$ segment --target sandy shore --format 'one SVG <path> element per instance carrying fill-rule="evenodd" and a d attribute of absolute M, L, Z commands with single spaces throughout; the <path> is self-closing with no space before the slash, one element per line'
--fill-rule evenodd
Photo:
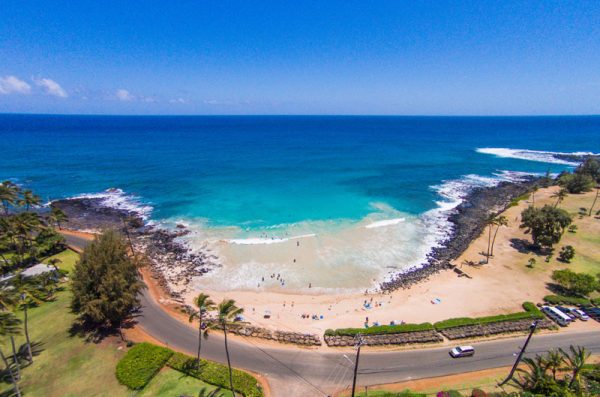
<path fill-rule="evenodd" d="M 262 291 L 220 291 L 207 289 L 201 290 L 211 295 L 214 300 L 229 298 L 235 299 L 245 310 L 247 320 L 254 324 L 272 329 L 321 333 L 328 328 L 353 327 L 362 327 L 367 317 L 371 325 L 376 321 L 387 325 L 391 320 L 413 323 L 432 322 L 453 317 L 490 315 L 520 310 L 523 300 L 538 302 L 549 293 L 546 287 L 551 271 L 559 267 L 558 263 L 545 264 L 542 257 L 537 258 L 538 267 L 532 269 L 526 268 L 527 260 L 536 254 L 519 251 L 514 242 L 531 239 L 519 228 L 521 211 L 531 204 L 529 200 L 525 200 L 503 212 L 509 221 L 508 226 L 500 229 L 496 241 L 493 257 L 488 265 L 473 267 L 465 265 L 460 268 L 473 278 L 460 277 L 452 271 L 444 271 L 409 289 L 383 294 L 343 294 L 331 295 L 282 293 Z M 473 241 L 467 250 L 454 262 L 459 267 L 465 260 L 477 262 L 485 258 L 482 254 L 487 248 L 487 235 L 485 231 L 480 237 Z M 579 203 L 592 202 L 595 191 L 582 195 L 570 195 L 561 206 L 578 208 Z M 550 196 L 558 187 L 539 190 L 535 195 L 536 206 L 555 202 Z M 600 222 L 585 218 L 577 221 L 580 231 L 584 229 L 600 233 Z M 320 320 L 303 319 L 302 314 L 317 315 Z M 188 303 L 199 290 L 185 294 L 185 298 Z M 271 312 L 271 319 L 264 319 L 264 313 Z M 440 304 L 433 304 L 432 299 L 440 299 Z M 364 302 L 370 303 L 370 309 L 364 307 Z"/>

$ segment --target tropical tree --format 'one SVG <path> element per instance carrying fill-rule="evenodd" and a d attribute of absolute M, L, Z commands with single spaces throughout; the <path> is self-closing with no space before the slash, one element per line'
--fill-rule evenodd
<path fill-rule="evenodd" d="M 203 326 L 203 316 L 206 312 L 211 311 L 216 309 L 215 302 L 210 299 L 209 295 L 201 293 L 194 299 L 194 303 L 198 310 L 198 311 L 191 314 L 189 318 L 189 322 L 191 322 L 195 319 L 198 319 L 199 323 L 198 332 L 198 339 L 197 362 L 197 368 L 200 368 L 200 359 L 202 339 L 203 333 L 205 337 L 208 335 L 208 327 L 203 331 L 202 324 Z"/>
<path fill-rule="evenodd" d="M 532 201 L 532 207 L 535 207 L 535 195 L 539 188 L 537 185 L 534 185 L 532 188 L 532 195 L 531 193 Z"/>
<path fill-rule="evenodd" d="M 595 277 L 589 274 L 583 273 L 576 273 L 569 269 L 554 270 L 551 277 L 563 290 L 570 295 L 583 296 L 587 296 L 592 292 L 600 287 L 600 286 Z"/>
<path fill-rule="evenodd" d="M 39 283 L 43 276 L 25 278 L 21 276 L 18 276 L 13 283 L 14 290 L 19 300 L 17 307 L 24 311 L 24 315 L 23 328 L 26 339 L 26 346 L 29 362 L 33 364 L 33 356 L 32 352 L 28 326 L 28 308 L 33 305 L 38 305 L 47 299 L 46 289 Z"/>
<path fill-rule="evenodd" d="M 507 226 L 508 224 L 508 220 L 505 215 L 501 215 L 494 218 L 494 225 L 496 225 L 496 229 L 494 233 L 491 245 L 491 249 L 490 254 L 492 257 L 494 254 L 494 248 L 496 237 L 501 226 Z"/>
<path fill-rule="evenodd" d="M 20 320 L 16 318 L 14 314 L 10 312 L 0 312 L 0 336 L 4 337 L 9 336 L 12 338 L 16 335 L 20 334 Z M 5 367 L 9 374 L 14 388 L 14 391 L 17 397 L 21 397 L 21 393 L 18 385 L 17 380 L 7 359 L 0 347 L 0 357 L 4 363 Z"/>
<path fill-rule="evenodd" d="M 552 376 L 555 381 L 556 379 L 556 372 L 561 369 L 564 363 L 564 357 L 560 350 L 552 349 L 547 354 L 544 361 L 546 368 L 552 372 Z"/>
<path fill-rule="evenodd" d="M 232 299 L 225 299 L 217 306 L 217 322 L 212 326 L 222 328 L 224 335 L 225 350 L 229 372 L 230 388 L 233 396 L 235 397 L 233 382 L 232 369 L 228 347 L 227 330 L 227 326 L 239 322 L 239 316 L 244 312 L 243 308 L 237 307 L 235 301 Z"/>
<path fill-rule="evenodd" d="M 570 215 L 564 210 L 545 205 L 544 207 L 540 208 L 529 207 L 522 212 L 521 217 L 522 222 L 520 227 L 526 229 L 525 233 L 531 233 L 534 245 L 541 247 L 546 247 L 551 248 L 553 244 L 558 243 L 563 234 L 565 229 L 572 221 Z"/>
<path fill-rule="evenodd" d="M 592 214 L 593 209 L 595 205 L 600 194 L 600 185 L 599 185 L 597 186 L 596 187 L 596 194 L 594 198 L 593 202 L 589 210 L 588 216 L 591 216 Z"/>
<path fill-rule="evenodd" d="M 14 206 L 17 202 L 18 199 L 19 189 L 17 185 L 10 181 L 5 181 L 0 184 L 0 200 L 4 209 L 5 215 L 8 215 L 10 206 Z"/>
<path fill-rule="evenodd" d="M 557 208 L 560 203 L 568 196 L 568 192 L 567 189 L 563 188 L 561 188 L 556 192 L 551 195 L 552 198 L 556 198 L 556 201 L 554 205 L 554 208 Z"/>
<path fill-rule="evenodd" d="M 41 198 L 33 193 L 31 190 L 25 190 L 20 194 L 22 194 L 22 198 L 18 201 L 18 204 L 25 207 L 26 211 L 29 211 L 31 207 L 35 207 L 40 205 L 41 201 Z"/>
<path fill-rule="evenodd" d="M 72 281 L 72 308 L 78 315 L 79 320 L 84 326 L 97 330 L 118 328 L 122 338 L 121 327 L 123 322 L 140 304 L 139 295 L 142 285 L 139 279 L 136 264 L 128 254 L 126 245 L 121 235 L 114 231 L 108 230 L 103 233 L 85 248 L 80 260 L 75 266 Z"/>
<path fill-rule="evenodd" d="M 573 246 L 569 245 L 562 247 L 560 252 L 559 253 L 559 259 L 564 262 L 569 263 L 574 258 L 575 254 L 575 250 Z"/>
<path fill-rule="evenodd" d="M 52 206 L 50 212 L 47 217 L 47 221 L 50 225 L 54 225 L 58 226 L 59 230 L 61 230 L 61 223 L 68 221 L 68 218 L 66 214 L 59 207 L 53 206 Z"/>
<path fill-rule="evenodd" d="M 494 214 L 489 214 L 487 219 L 486 220 L 486 226 L 488 229 L 488 239 L 486 255 L 486 263 L 489 263 L 489 259 L 491 255 L 491 250 L 490 252 L 492 237 L 492 233 L 494 226 L 496 223 L 496 218 Z"/>
<path fill-rule="evenodd" d="M 573 386 L 574 382 L 580 383 L 579 375 L 581 371 L 586 364 L 589 357 L 590 357 L 591 353 L 584 347 L 579 346 L 575 347 L 572 344 L 569 349 L 570 353 L 566 352 L 561 349 L 561 353 L 564 355 L 565 361 L 571 369 L 572 373 L 571 379 L 569 383 L 569 389 Z"/>

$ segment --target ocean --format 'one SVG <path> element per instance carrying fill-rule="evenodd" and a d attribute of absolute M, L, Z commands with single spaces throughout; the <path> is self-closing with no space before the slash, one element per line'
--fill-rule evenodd
<path fill-rule="evenodd" d="M 357 289 L 377 281 L 386 274 L 420 264 L 431 247 L 441 242 L 448 231 L 446 216 L 473 186 L 487 186 L 527 174 L 558 173 L 575 165 L 553 154 L 562 153 L 600 152 L 600 117 L 332 117 L 310 116 L 168 117 L 0 115 L 0 180 L 10 179 L 40 194 L 46 200 L 85 195 L 105 196 L 107 205 L 126 206 L 140 210 L 149 221 L 169 228 L 181 222 L 195 232 L 187 239 L 193 247 L 212 246 L 224 267 L 203 281 L 216 288 L 279 288 L 302 289 L 311 281 L 316 288 Z M 258 278 L 276 272 L 286 273 L 286 285 L 259 285 Z M 303 247 L 303 252 L 291 253 L 293 247 Z"/>

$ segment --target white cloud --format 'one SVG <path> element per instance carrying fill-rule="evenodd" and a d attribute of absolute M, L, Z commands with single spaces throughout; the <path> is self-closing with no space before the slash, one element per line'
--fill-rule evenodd
<path fill-rule="evenodd" d="M 176 98 L 178 99 L 173 99 L 169 100 L 169 103 L 176 104 L 174 103 L 179 103 L 183 104 L 188 102 L 185 99 L 181 98 Z"/>
<path fill-rule="evenodd" d="M 118 89 L 116 93 L 117 100 L 118 99 L 122 101 L 133 101 L 135 98 L 130 92 L 124 89 Z"/>
<path fill-rule="evenodd" d="M 11 76 L 0 77 L 0 94 L 4 94 L 6 95 L 14 93 L 21 94 L 29 94 L 31 91 L 31 86 L 26 82 L 21 80 L 16 77 L 11 75 Z"/>
<path fill-rule="evenodd" d="M 46 94 L 62 98 L 68 97 L 67 93 L 58 83 L 53 80 L 46 78 L 39 79 L 34 79 L 34 82 L 40 87 L 42 87 Z"/>

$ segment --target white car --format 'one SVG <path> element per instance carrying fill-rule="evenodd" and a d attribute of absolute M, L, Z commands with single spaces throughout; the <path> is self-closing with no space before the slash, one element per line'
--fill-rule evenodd
<path fill-rule="evenodd" d="M 579 309 L 573 309 L 571 312 L 578 318 L 582 321 L 587 321 L 591 318 L 588 315 L 581 310 Z"/>
<path fill-rule="evenodd" d="M 474 348 L 471 346 L 459 346 L 450 350 L 449 354 L 454 358 L 473 356 L 475 352 Z"/>

